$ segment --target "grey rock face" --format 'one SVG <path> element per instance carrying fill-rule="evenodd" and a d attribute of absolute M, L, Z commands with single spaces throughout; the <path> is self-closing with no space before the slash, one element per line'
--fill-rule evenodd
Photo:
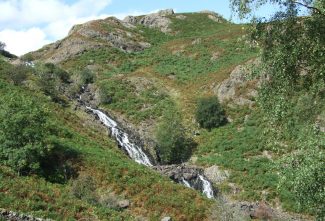
<path fill-rule="evenodd" d="M 140 24 L 150 28 L 156 28 L 160 30 L 165 33 L 170 31 L 169 26 L 171 24 L 171 20 L 165 16 L 169 16 L 174 14 L 174 13 L 173 9 L 165 9 L 167 10 L 162 10 L 156 13 L 150 14 L 145 16 L 140 19 L 138 17 L 132 16 L 127 16 L 123 21 L 123 22 L 128 23 L 134 25 Z"/>
<path fill-rule="evenodd" d="M 102 20 L 91 21 L 81 25 L 75 25 L 70 31 L 68 37 L 55 43 L 45 47 L 41 52 L 35 52 L 38 53 L 42 53 L 42 57 L 47 57 L 46 62 L 59 63 L 84 52 L 102 47 L 112 47 L 117 48 L 125 52 L 138 52 L 150 47 L 151 45 L 143 40 L 144 38 L 139 34 L 132 33 L 126 30 L 125 27 L 130 28 L 135 28 L 131 23 L 123 22 L 113 17 Z M 111 29 L 99 28 L 97 27 L 106 26 L 112 27 Z M 137 18 L 129 17 L 129 21 Z"/>
<path fill-rule="evenodd" d="M 210 15 L 212 14 L 208 15 L 208 18 L 218 23 L 221 23 L 222 21 L 220 18 L 214 15 Z"/>
<path fill-rule="evenodd" d="M 124 18 L 123 21 L 127 23 L 129 23 L 135 25 L 138 23 L 138 18 L 134 16 L 128 16 Z"/>
<path fill-rule="evenodd" d="M 141 51 L 145 49 L 146 48 L 150 47 L 149 43 L 139 41 L 139 42 L 129 38 L 126 32 L 122 32 L 118 33 L 117 31 L 113 32 L 107 32 L 105 33 L 94 30 L 92 27 L 86 26 L 82 28 L 81 28 L 76 32 L 79 34 L 85 37 L 94 39 L 94 38 L 103 40 L 108 42 L 112 44 L 113 47 L 118 48 L 126 52 L 132 52 Z"/>
<path fill-rule="evenodd" d="M 143 17 L 139 22 L 139 24 L 143 25 L 150 28 L 157 28 L 161 30 L 163 32 L 168 32 L 170 31 L 169 26 L 171 24 L 171 20 L 168 18 L 162 16 L 158 14 L 153 14 Z"/>
<path fill-rule="evenodd" d="M 130 201 L 128 200 L 122 200 L 118 202 L 118 204 L 119 208 L 124 209 L 128 208 L 130 205 Z"/>
<path fill-rule="evenodd" d="M 187 17 L 184 15 L 177 15 L 176 18 L 181 20 L 185 20 Z"/>
<path fill-rule="evenodd" d="M 162 221 L 172 221 L 172 218 L 170 217 L 165 217 L 160 220 Z"/>
<path fill-rule="evenodd" d="M 68 39 L 60 41 L 59 41 L 51 45 L 48 51 L 49 51 L 50 56 L 46 61 L 46 62 L 57 63 L 61 62 L 79 54 L 80 54 L 85 51 L 101 47 L 104 44 L 97 42 L 98 43 L 86 41 L 82 39 L 78 38 L 70 38 L 72 39 Z"/>
<path fill-rule="evenodd" d="M 166 9 L 164 10 L 160 10 L 158 13 L 158 15 L 163 16 L 167 16 L 175 14 L 174 13 L 173 9 Z"/>
<path fill-rule="evenodd" d="M 247 65 L 240 65 L 235 68 L 231 73 L 228 79 L 225 80 L 212 89 L 217 96 L 220 102 L 232 101 L 232 104 L 240 105 L 241 106 L 246 105 L 251 106 L 255 103 L 254 98 L 258 96 L 256 88 L 258 88 L 265 79 L 254 79 L 250 80 L 247 76 L 251 73 L 251 67 L 248 65 L 258 65 L 258 61 L 249 61 Z M 242 89 L 240 94 L 237 93 L 239 89 Z"/>
<path fill-rule="evenodd" d="M 218 166 L 212 166 L 210 167 L 205 169 L 204 171 L 204 175 L 210 180 L 215 183 L 221 183 L 226 180 L 227 180 L 229 176 L 229 172 L 225 170 L 225 171 L 220 169 Z"/>
<path fill-rule="evenodd" d="M 182 165 L 161 165 L 153 167 L 153 169 L 154 169 L 163 175 L 167 176 L 173 180 L 178 183 L 184 184 L 184 180 L 185 181 L 191 186 L 191 188 L 201 191 L 202 193 L 204 188 L 203 185 L 204 185 L 201 179 L 200 180 L 200 176 L 204 176 L 203 170 L 199 168 L 195 167 L 188 166 L 184 164 L 180 164 Z M 218 191 L 218 190 L 212 187 L 213 188 L 214 196 L 215 196 Z"/>
<path fill-rule="evenodd" d="M 17 212 L 10 211 L 3 209 L 0 208 L 0 219 L 8 220 L 13 221 L 52 221 L 54 220 L 46 219 L 36 218 L 32 216 L 20 213 L 15 213 Z"/>

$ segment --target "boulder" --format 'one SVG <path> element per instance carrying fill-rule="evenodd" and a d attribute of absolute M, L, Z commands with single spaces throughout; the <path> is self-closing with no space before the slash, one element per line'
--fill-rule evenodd
<path fill-rule="evenodd" d="M 158 14 L 160 16 L 167 16 L 175 14 L 174 13 L 173 9 L 167 9 L 163 10 L 158 11 L 157 15 Z"/>
<path fill-rule="evenodd" d="M 169 18 L 162 16 L 158 14 L 151 14 L 143 17 L 139 22 L 139 24 L 143 25 L 150 28 L 155 28 L 159 29 L 163 32 L 165 32 L 165 33 L 170 31 L 169 26 L 171 24 L 171 20 Z"/>
<path fill-rule="evenodd" d="M 122 209 L 125 209 L 129 207 L 130 205 L 130 201 L 128 200 L 122 200 L 118 202 L 118 207 Z"/>
<path fill-rule="evenodd" d="M 170 217 L 165 217 L 160 220 L 162 221 L 172 221 L 172 218 Z"/>
<path fill-rule="evenodd" d="M 217 166 L 216 165 L 209 167 L 204 170 L 204 174 L 207 178 L 213 182 L 218 184 L 221 183 L 229 178 L 229 172 L 226 170 L 222 170 Z"/>
<path fill-rule="evenodd" d="M 50 219 L 46 219 L 36 218 L 30 215 L 22 214 L 24 213 L 19 213 L 3 209 L 0 208 L 0 220 L 20 221 L 53 221 Z"/>
<path fill-rule="evenodd" d="M 184 15 L 177 15 L 176 18 L 181 20 L 185 20 L 187 17 Z"/>
<path fill-rule="evenodd" d="M 165 33 L 170 31 L 169 26 L 171 24 L 171 20 L 165 16 L 169 16 L 174 14 L 174 13 L 173 9 L 168 9 L 164 10 L 161 10 L 156 13 L 154 13 L 146 15 L 140 19 L 140 17 L 130 16 L 125 17 L 123 21 L 123 22 L 134 25 L 140 24 L 150 28 L 156 28 Z"/>
<path fill-rule="evenodd" d="M 251 107 L 255 104 L 255 99 L 258 95 L 257 88 L 259 88 L 263 81 L 267 80 L 267 78 L 260 78 L 250 79 L 247 77 L 251 74 L 253 65 L 258 65 L 259 61 L 251 60 L 245 65 L 240 65 L 235 68 L 231 73 L 229 77 L 216 86 L 213 86 L 213 91 L 217 96 L 219 100 L 223 103 L 228 101 L 232 101 L 228 106 L 233 106 L 233 104 L 241 106 L 247 105 L 247 106 Z"/>
<path fill-rule="evenodd" d="M 210 14 L 208 16 L 209 20 L 210 19 L 214 21 L 214 22 L 221 23 L 222 21 L 223 20 L 218 17 L 214 15 Z"/>
<path fill-rule="evenodd" d="M 218 52 L 213 52 L 211 58 L 210 59 L 211 61 L 215 61 L 218 60 L 221 55 L 221 53 L 217 51 Z"/>
<path fill-rule="evenodd" d="M 128 16 L 124 18 L 123 21 L 127 23 L 129 23 L 135 25 L 138 23 L 138 18 L 134 16 Z"/>
<path fill-rule="evenodd" d="M 194 42 L 193 40 L 191 44 L 194 45 L 196 45 L 201 44 L 202 40 L 201 38 L 198 38 L 194 40 Z"/>

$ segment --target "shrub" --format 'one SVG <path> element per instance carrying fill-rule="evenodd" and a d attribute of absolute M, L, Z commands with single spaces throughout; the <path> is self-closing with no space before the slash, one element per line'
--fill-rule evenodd
<path fill-rule="evenodd" d="M 47 63 L 43 66 L 45 66 L 46 70 L 48 73 L 52 73 L 54 75 L 52 76 L 58 78 L 62 81 L 61 82 L 65 83 L 69 83 L 70 79 L 70 75 L 64 70 L 58 67 L 51 63 Z"/>
<path fill-rule="evenodd" d="M 39 99 L 28 96 L 18 91 L 9 91 L 8 93 L 9 88 L 5 88 L 6 93 L 0 97 L 0 160 L 0 164 L 8 166 L 20 174 L 25 175 L 32 173 L 36 173 L 42 175 L 49 180 L 55 182 L 63 182 L 73 175 L 73 169 L 69 165 L 69 160 L 77 157 L 77 153 L 71 150 L 68 146 L 60 144 L 55 135 L 59 133 L 59 129 L 53 126 L 47 107 L 39 104 Z"/>
<path fill-rule="evenodd" d="M 187 160 L 191 155 L 195 144 L 193 140 L 186 137 L 185 130 L 181 122 L 181 118 L 179 114 L 172 110 L 170 110 L 164 114 L 162 122 L 158 126 L 156 130 L 156 134 L 157 146 L 158 154 L 162 163 L 167 164 L 181 163 Z"/>
<path fill-rule="evenodd" d="M 85 175 L 81 176 L 79 176 L 73 183 L 72 188 L 71 190 L 73 195 L 79 199 L 84 200 L 91 203 L 97 203 L 97 197 L 95 193 L 96 189 L 96 185 L 94 180 L 91 176 Z"/>
<path fill-rule="evenodd" d="M 15 92 L 12 94 L 6 94 L 0 97 L 0 140 L 1 146 L 0 153 L 0 157 L 3 163 L 11 167 L 15 170 L 21 173 L 31 171 L 35 171 L 40 169 L 39 160 L 48 153 L 48 145 L 45 140 L 49 134 L 48 121 L 48 113 L 45 108 L 39 105 L 36 100 L 27 98 Z"/>
<path fill-rule="evenodd" d="M 35 70 L 38 77 L 37 82 L 37 84 L 43 93 L 48 96 L 51 97 L 52 101 L 58 103 L 65 105 L 66 105 L 66 102 L 62 94 L 64 90 L 64 84 L 61 83 L 69 83 L 70 81 L 70 77 L 68 73 L 61 69 L 50 63 L 46 63 L 45 65 L 41 64 L 37 66 Z"/>
<path fill-rule="evenodd" d="M 94 74 L 88 69 L 86 68 L 80 72 L 80 82 L 82 85 L 87 84 L 93 83 L 95 78 Z"/>
<path fill-rule="evenodd" d="M 26 82 L 27 78 L 28 74 L 27 74 L 30 70 L 30 68 L 24 65 L 17 65 L 19 66 L 15 66 L 9 71 L 8 76 L 12 82 L 16 85 L 21 85 L 25 80 Z"/>
<path fill-rule="evenodd" d="M 196 119 L 200 126 L 207 129 L 210 129 L 224 125 L 226 122 L 226 118 L 225 113 L 220 104 L 217 98 L 218 97 L 206 97 L 208 98 L 203 98 L 199 99 L 197 106 L 196 115 Z"/>

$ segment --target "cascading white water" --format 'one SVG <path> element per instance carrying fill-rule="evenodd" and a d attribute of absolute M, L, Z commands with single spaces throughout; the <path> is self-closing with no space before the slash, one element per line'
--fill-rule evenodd
<path fill-rule="evenodd" d="M 149 158 L 143 151 L 141 148 L 134 144 L 129 141 L 128 134 L 119 129 L 117 123 L 100 110 L 93 109 L 89 107 L 85 107 L 90 110 L 99 117 L 99 120 L 109 129 L 110 129 L 112 136 L 114 136 L 117 141 L 122 148 L 126 151 L 130 158 L 131 158 L 137 162 L 137 163 L 142 164 L 148 166 L 153 166 Z M 214 194 L 213 189 L 211 183 L 207 180 L 201 175 L 197 175 L 202 182 L 202 187 L 203 187 L 202 191 L 207 197 L 208 198 L 214 198 Z M 188 181 L 183 178 L 182 179 L 181 181 L 186 187 L 194 189 Z"/>
<path fill-rule="evenodd" d="M 183 178 L 182 177 L 182 182 L 186 187 L 191 188 L 192 188 L 189 182 L 187 181 Z"/>
<path fill-rule="evenodd" d="M 102 112 L 98 110 L 93 109 L 89 107 L 86 108 L 90 110 L 97 115 L 102 123 L 111 130 L 112 136 L 114 136 L 117 141 L 122 148 L 125 149 L 129 156 L 131 158 L 137 162 L 137 163 L 142 164 L 148 166 L 152 166 L 152 164 L 149 159 L 147 155 L 143 152 L 141 148 L 134 144 L 129 141 L 128 135 L 117 127 L 117 123 Z"/>
<path fill-rule="evenodd" d="M 202 181 L 203 185 L 203 192 L 207 197 L 208 198 L 214 198 L 214 194 L 213 189 L 211 183 L 207 180 L 201 175 L 199 175 L 199 179 Z"/>

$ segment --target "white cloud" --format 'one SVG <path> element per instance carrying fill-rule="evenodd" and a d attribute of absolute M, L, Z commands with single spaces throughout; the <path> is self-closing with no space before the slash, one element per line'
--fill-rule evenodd
<path fill-rule="evenodd" d="M 6 43 L 8 51 L 17 55 L 21 55 L 33 50 L 36 50 L 45 44 L 62 38 L 66 36 L 73 25 L 83 23 L 90 20 L 106 18 L 110 16 L 114 16 L 121 19 L 128 15 L 136 15 L 145 14 L 147 13 L 136 11 L 126 13 L 114 14 L 110 15 L 101 13 L 111 4 L 112 0 L 76 0 L 72 3 L 68 4 L 62 0 L 0 0 L 0 7 L 1 11 L 0 16 L 0 40 Z"/>
<path fill-rule="evenodd" d="M 46 39 L 46 35 L 41 29 L 37 28 L 32 28 L 25 31 L 19 31 L 11 30 L 7 29 L 0 32 L 0 40 L 6 43 L 6 50 L 7 50 L 17 55 L 21 55 L 25 53 L 39 48 L 46 44 L 50 43 L 50 41 Z"/>
<path fill-rule="evenodd" d="M 69 19 L 74 18 L 85 17 L 98 14 L 110 4 L 112 0 L 79 0 L 74 3 L 69 5 L 61 0 L 5 0 L 0 2 L 1 13 L 0 16 L 0 28 L 20 28 L 28 26 L 32 26 L 45 24 L 59 20 Z"/>

